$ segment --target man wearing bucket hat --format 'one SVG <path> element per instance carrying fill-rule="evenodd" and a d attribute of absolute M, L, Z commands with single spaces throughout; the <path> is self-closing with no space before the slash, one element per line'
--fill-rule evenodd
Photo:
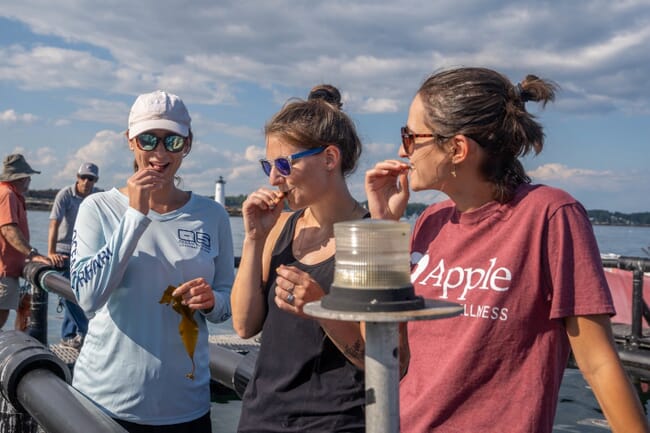
<path fill-rule="evenodd" d="M 21 154 L 10 154 L 3 160 L 3 170 L 0 176 L 0 328 L 4 326 L 10 310 L 18 308 L 19 298 L 19 278 L 22 274 L 25 259 L 37 261 L 46 264 L 50 264 L 50 260 L 41 255 L 29 242 L 29 232 L 24 195 L 28 190 L 32 174 L 37 174 L 41 172 L 32 169 Z"/>
<path fill-rule="evenodd" d="M 48 235 L 48 257 L 56 268 L 60 269 L 66 278 L 70 278 L 70 255 L 74 225 L 81 202 L 91 194 L 102 190 L 94 187 L 99 178 L 99 170 L 97 165 L 91 162 L 84 162 L 77 171 L 76 182 L 61 189 L 56 195 L 49 218 L 50 219 Z M 61 344 L 79 349 L 83 342 L 88 326 L 88 320 L 83 311 L 76 303 L 60 298 L 58 305 L 64 309 L 64 316 L 61 331 Z"/>

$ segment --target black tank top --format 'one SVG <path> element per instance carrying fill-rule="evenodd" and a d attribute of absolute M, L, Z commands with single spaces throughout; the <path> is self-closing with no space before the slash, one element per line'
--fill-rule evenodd
<path fill-rule="evenodd" d="M 364 372 L 351 364 L 326 335 L 316 320 L 297 316 L 280 310 L 274 303 L 275 292 L 276 268 L 281 264 L 294 266 L 306 272 L 328 293 L 334 274 L 334 256 L 314 265 L 307 265 L 297 261 L 292 252 L 292 244 L 297 220 L 303 214 L 302 209 L 290 216 L 277 241 L 272 254 L 269 279 L 265 289 L 267 297 L 267 315 L 263 326 L 260 349 L 254 373 L 244 395 L 238 431 L 243 432 L 365 432 L 364 395 Z"/>

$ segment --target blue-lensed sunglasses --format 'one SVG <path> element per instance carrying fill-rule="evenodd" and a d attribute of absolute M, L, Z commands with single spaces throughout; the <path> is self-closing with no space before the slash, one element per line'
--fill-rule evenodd
<path fill-rule="evenodd" d="M 144 151 L 153 151 L 157 146 L 160 141 L 162 141 L 166 150 L 170 152 L 175 153 L 182 151 L 185 146 L 187 138 L 176 134 L 169 134 L 162 138 L 150 133 L 143 133 L 136 136 L 136 142 L 139 148 Z"/>
<path fill-rule="evenodd" d="M 269 177 L 273 165 L 276 169 L 282 176 L 289 176 L 291 172 L 291 167 L 294 160 L 304 157 L 318 154 L 322 152 L 326 149 L 326 146 L 309 149 L 284 157 L 280 157 L 270 161 L 266 159 L 259 159 L 264 173 Z"/>

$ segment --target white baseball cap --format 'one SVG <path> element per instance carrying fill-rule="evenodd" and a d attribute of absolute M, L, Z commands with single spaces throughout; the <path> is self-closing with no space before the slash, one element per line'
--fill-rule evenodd
<path fill-rule="evenodd" d="M 184 103 L 177 95 L 171 94 L 161 90 L 139 95 L 131 108 L 128 121 L 128 135 L 129 139 L 149 130 L 158 129 L 168 130 L 177 133 L 183 137 L 187 137 L 191 128 L 191 119 Z"/>

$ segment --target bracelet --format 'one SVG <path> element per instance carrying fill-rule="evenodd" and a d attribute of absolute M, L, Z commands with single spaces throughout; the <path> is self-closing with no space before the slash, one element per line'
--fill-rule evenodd
<path fill-rule="evenodd" d="M 38 250 L 35 248 L 30 248 L 30 250 L 27 256 L 28 259 L 30 259 L 39 254 Z"/>

